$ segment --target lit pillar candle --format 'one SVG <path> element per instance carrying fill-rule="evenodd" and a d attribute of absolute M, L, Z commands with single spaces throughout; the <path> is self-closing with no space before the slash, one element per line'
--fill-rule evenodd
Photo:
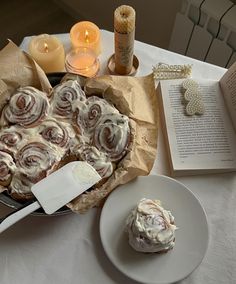
<path fill-rule="evenodd" d="M 63 71 L 64 70 L 65 62 L 65 55 L 64 48 L 62 44 L 59 40 L 59 39 L 54 36 L 52 36 L 47 34 L 43 34 L 38 36 L 34 36 L 31 40 L 29 44 L 29 53 L 32 57 L 40 66 L 45 72 L 46 73 Z"/>
<path fill-rule="evenodd" d="M 71 41 L 73 48 L 82 47 L 87 47 L 91 49 L 95 52 L 97 56 L 101 53 L 100 30 L 99 29 L 94 23 L 87 21 L 81 21 L 83 22 L 79 22 L 72 27 L 70 31 L 70 35 Z"/>

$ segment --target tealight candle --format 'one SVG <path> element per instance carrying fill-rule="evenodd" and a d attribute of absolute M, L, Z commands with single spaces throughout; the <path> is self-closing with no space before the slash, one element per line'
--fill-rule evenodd
<path fill-rule="evenodd" d="M 99 62 L 96 55 L 94 51 L 89 48 L 85 47 L 80 47 L 75 49 L 74 49 L 69 52 L 66 57 L 66 61 L 65 65 L 66 69 L 68 72 L 77 74 L 82 75 L 86 77 L 94 77 L 97 73 L 99 69 Z"/>
<path fill-rule="evenodd" d="M 45 72 L 46 73 L 63 71 L 65 66 L 65 55 L 64 48 L 62 44 L 59 40 L 59 39 L 54 36 L 46 34 L 43 34 L 38 36 L 34 36 L 31 40 L 28 47 L 29 53 L 32 57 L 40 66 Z"/>
<path fill-rule="evenodd" d="M 100 30 L 99 29 L 94 23 L 87 21 L 77 22 L 71 29 L 70 32 L 70 36 L 73 48 L 82 47 L 87 47 L 91 49 L 95 52 L 97 56 L 101 53 Z"/>

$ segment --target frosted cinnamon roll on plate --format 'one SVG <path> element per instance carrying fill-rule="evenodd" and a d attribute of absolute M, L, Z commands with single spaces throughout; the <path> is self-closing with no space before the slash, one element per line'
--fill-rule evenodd
<path fill-rule="evenodd" d="M 187 277 L 201 262 L 207 250 L 209 237 L 208 226 L 205 212 L 199 201 L 189 189 L 179 182 L 169 177 L 158 175 L 150 175 L 143 177 L 139 177 L 131 182 L 120 186 L 109 195 L 102 209 L 100 220 L 100 234 L 103 247 L 108 257 L 111 261 L 119 270 L 132 279 L 142 283 L 151 283 L 156 284 L 171 283 L 175 283 Z M 162 206 L 157 199 L 162 200 Z"/>
<path fill-rule="evenodd" d="M 139 202 L 135 208 L 131 212 L 126 221 L 126 231 L 128 234 L 129 243 L 136 251 L 148 253 L 159 253 L 166 252 L 173 248 L 175 244 L 175 231 L 177 227 L 174 224 L 174 218 L 170 211 L 164 209 L 161 205 L 161 200 L 154 200 L 143 198 Z"/>

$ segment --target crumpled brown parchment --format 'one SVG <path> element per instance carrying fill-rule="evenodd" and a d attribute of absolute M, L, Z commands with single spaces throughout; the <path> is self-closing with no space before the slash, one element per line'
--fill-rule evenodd
<path fill-rule="evenodd" d="M 17 88 L 27 86 L 32 86 L 39 89 L 45 91 L 43 92 L 49 93 L 51 86 L 49 82 L 45 73 L 39 66 L 28 54 L 23 51 L 16 45 L 10 41 L 0 52 L 0 86 L 1 102 L 0 107 L 2 110 L 2 106 L 5 102 L 4 98 L 8 98 Z"/>
<path fill-rule="evenodd" d="M 68 205 L 73 211 L 81 213 L 92 207 L 99 205 L 102 200 L 113 190 L 119 185 L 127 183 L 138 176 L 148 175 L 152 168 L 156 155 L 157 147 L 158 121 L 158 111 L 157 98 L 152 74 L 144 77 L 114 76 L 105 76 L 89 79 L 85 85 L 85 90 L 87 95 L 92 95 L 96 94 L 102 96 L 116 106 L 121 113 L 126 115 L 130 118 L 130 122 L 133 138 L 130 151 L 121 161 L 111 177 L 100 187 L 82 194 L 75 199 Z"/>
<path fill-rule="evenodd" d="M 87 95 L 98 95 L 103 97 L 115 105 L 120 112 L 126 115 L 130 118 L 130 122 L 132 137 L 131 145 L 127 154 L 119 163 L 112 176 L 103 184 L 98 188 L 96 188 L 81 195 L 67 205 L 73 212 L 83 213 L 92 207 L 100 205 L 109 194 L 113 190 L 119 185 L 127 183 L 138 176 L 143 175 L 148 175 L 151 170 L 156 157 L 158 128 L 159 119 L 158 110 L 158 105 L 153 76 L 151 74 L 145 77 L 111 76 L 107 75 L 86 80 L 85 87 L 85 91 Z M 8 98 L 19 86 L 33 86 L 47 93 L 52 88 L 44 72 L 30 56 L 15 45 L 13 42 L 9 42 L 7 46 L 0 52 L 0 111 Z"/>

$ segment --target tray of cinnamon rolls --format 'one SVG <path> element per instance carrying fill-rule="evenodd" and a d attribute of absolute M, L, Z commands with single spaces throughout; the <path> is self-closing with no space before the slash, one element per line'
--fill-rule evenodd
<path fill-rule="evenodd" d="M 104 99 L 95 95 L 86 96 L 83 86 L 83 77 L 75 80 L 62 73 L 48 75 L 53 88 L 49 94 L 30 86 L 18 88 L 9 98 L 1 110 L 0 123 L 0 202 L 17 209 L 23 204 L 32 200 L 31 186 L 52 173 L 68 162 L 75 160 L 84 160 L 91 164 L 103 178 L 101 184 L 113 174 L 117 164 L 126 154 L 129 148 L 131 137 L 129 118 L 118 111 L 115 106 Z M 70 208 L 64 207 L 55 214 L 62 214 L 70 212 Z M 45 214 L 40 211 L 36 214 Z"/>

